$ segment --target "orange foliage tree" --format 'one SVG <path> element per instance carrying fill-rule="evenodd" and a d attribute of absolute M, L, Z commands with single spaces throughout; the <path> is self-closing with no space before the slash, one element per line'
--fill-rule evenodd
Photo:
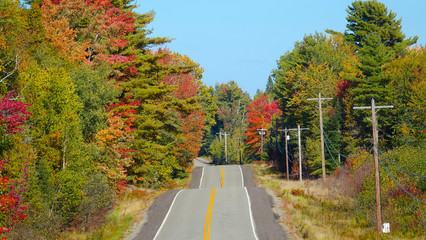
<path fill-rule="evenodd" d="M 133 14 L 124 12 L 121 8 L 114 7 L 109 0 L 44 0 L 42 6 L 42 10 L 44 25 L 46 32 L 45 38 L 62 54 L 66 55 L 72 60 L 84 61 L 88 62 L 109 60 L 116 53 L 118 49 L 125 47 L 128 43 L 123 38 L 128 34 L 135 31 Z"/>

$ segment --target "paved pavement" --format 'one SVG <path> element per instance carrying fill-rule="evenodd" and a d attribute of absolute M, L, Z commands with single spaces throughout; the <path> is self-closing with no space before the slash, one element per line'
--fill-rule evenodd
<path fill-rule="evenodd" d="M 194 161 L 193 161 L 195 166 L 209 166 L 210 164 L 206 159 L 198 157 L 199 158 L 194 159 Z"/>
<path fill-rule="evenodd" d="M 287 236 L 278 224 L 271 209 L 272 201 L 263 188 L 255 188 L 251 170 L 248 166 L 228 165 L 226 166 L 208 166 L 196 167 L 193 172 L 192 189 L 177 190 L 169 191 L 159 197 L 149 211 L 147 221 L 134 239 L 142 240 L 149 239 L 161 240 L 182 239 L 240 240 L 273 239 L 287 239 Z"/>

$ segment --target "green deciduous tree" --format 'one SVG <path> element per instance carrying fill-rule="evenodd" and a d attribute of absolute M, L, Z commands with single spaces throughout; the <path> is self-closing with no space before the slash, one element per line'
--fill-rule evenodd
<path fill-rule="evenodd" d="M 245 143 L 245 138 L 244 133 L 247 126 L 247 106 L 251 100 L 249 95 L 241 89 L 235 81 L 229 81 L 229 82 L 215 85 L 215 94 L 218 108 L 215 121 L 216 123 L 211 129 L 210 135 L 214 135 L 210 139 L 214 136 L 218 137 L 219 132 L 230 134 L 227 138 L 227 146 L 228 154 L 227 153 L 228 163 L 237 162 L 239 161 L 239 147 L 243 147 L 241 143 Z M 222 136 L 222 142 L 214 141 L 211 143 L 213 144 L 210 148 L 210 154 L 213 154 L 215 163 L 222 163 L 225 161 L 224 146 L 224 136 Z M 216 156 L 222 156 L 222 158 L 216 158 Z"/>
<path fill-rule="evenodd" d="M 323 120 L 326 132 L 335 132 L 341 134 L 333 134 L 336 139 L 353 139 L 358 137 L 358 132 L 353 123 L 352 110 L 353 99 L 349 87 L 354 79 L 362 75 L 359 69 L 359 61 L 355 55 L 353 47 L 345 43 L 341 34 L 328 36 L 318 33 L 306 37 L 301 41 L 296 43 L 294 50 L 283 55 L 278 62 L 278 68 L 273 70 L 274 86 L 274 92 L 283 114 L 279 122 L 280 127 L 295 127 L 299 124 L 304 127 L 309 127 L 310 131 L 305 134 L 309 138 L 306 155 L 310 158 L 307 165 L 314 172 L 321 160 L 320 153 L 317 148 L 319 145 L 320 133 L 318 124 L 319 120 L 319 115 L 316 109 L 317 103 L 306 99 L 317 97 L 319 92 L 326 97 L 333 97 L 332 101 L 323 102 Z M 342 143 L 341 148 L 349 152 L 352 150 L 354 141 L 350 141 L 351 146 Z M 333 170 L 332 164 L 328 164 L 329 169 Z M 330 156 L 326 156 L 328 161 L 332 161 Z"/>
<path fill-rule="evenodd" d="M 89 66 L 84 65 L 75 69 L 76 70 L 71 71 L 70 76 L 75 84 L 76 88 L 75 93 L 79 96 L 79 100 L 83 106 L 81 110 L 81 127 L 84 138 L 87 142 L 91 142 L 97 132 L 106 127 L 107 112 L 105 111 L 105 107 L 118 97 L 119 90 L 115 83 L 109 79 L 112 70 L 111 67 L 106 64 L 95 69 Z"/>
<path fill-rule="evenodd" d="M 391 111 L 393 135 L 399 137 L 393 137 L 392 142 L 396 145 L 420 145 L 424 144 L 425 137 L 424 132 L 424 127 L 426 124 L 426 118 L 424 112 L 426 108 L 426 52 L 424 47 L 416 46 L 408 50 L 407 54 L 394 59 L 388 66 L 385 73 L 389 83 L 386 87 L 390 94 L 390 101 L 395 105 L 395 109 Z"/>

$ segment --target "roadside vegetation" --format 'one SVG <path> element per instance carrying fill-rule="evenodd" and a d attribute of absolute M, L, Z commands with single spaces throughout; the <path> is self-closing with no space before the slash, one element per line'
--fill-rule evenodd
<path fill-rule="evenodd" d="M 192 174 L 186 174 L 186 176 L 181 178 L 173 179 L 173 185 L 166 189 L 166 188 L 159 189 L 130 187 L 123 191 L 117 198 L 112 206 L 112 209 L 109 209 L 107 215 L 93 216 L 87 219 L 84 225 L 81 224 L 74 227 L 71 227 L 61 234 L 60 238 L 70 240 L 87 240 L 91 239 L 114 240 L 126 239 L 125 237 L 133 231 L 136 231 L 140 224 L 144 219 L 146 213 L 154 202 L 156 197 L 161 194 L 170 189 L 180 189 L 189 188 Z"/>
<path fill-rule="evenodd" d="M 62 234 L 61 239 L 78 240 L 96 239 L 111 240 L 118 240 L 123 239 L 132 226 L 143 220 L 143 214 L 147 211 L 154 201 L 156 197 L 164 191 L 157 191 L 149 189 L 142 189 L 138 188 L 136 189 L 128 189 L 115 203 L 114 210 L 110 211 L 104 218 L 96 219 L 89 219 L 88 222 L 89 229 L 73 228 L 69 229 Z"/>
<path fill-rule="evenodd" d="M 279 198 L 283 212 L 278 220 L 285 225 L 292 238 L 314 239 L 422 239 L 426 237 L 424 217 L 424 207 L 420 204 L 400 204 L 401 201 L 410 202 L 406 197 L 402 199 L 395 198 L 386 202 L 383 206 L 387 220 L 391 222 L 391 233 L 379 235 L 376 231 L 374 221 L 374 206 L 367 210 L 364 205 L 371 198 L 371 194 L 358 194 L 359 191 L 365 192 L 363 186 L 370 183 L 367 178 L 363 181 L 357 178 L 362 177 L 363 173 L 350 177 L 340 174 L 336 174 L 327 178 L 326 186 L 321 179 L 293 180 L 286 180 L 285 175 L 275 170 L 273 166 L 264 162 L 258 162 L 251 165 L 254 173 L 257 185 L 272 190 L 275 196 Z M 391 209 L 398 204 L 398 212 Z M 360 171 L 365 173 L 365 169 Z"/>

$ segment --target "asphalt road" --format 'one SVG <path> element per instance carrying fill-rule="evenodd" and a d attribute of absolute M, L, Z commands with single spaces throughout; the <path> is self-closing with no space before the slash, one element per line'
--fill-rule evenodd
<path fill-rule="evenodd" d="M 271 208 L 272 201 L 263 188 L 254 187 L 253 175 L 249 166 L 228 165 L 226 166 L 202 166 L 194 168 L 191 185 L 192 189 L 176 190 L 169 191 L 159 197 L 149 211 L 147 222 L 143 225 L 138 234 L 134 239 L 141 240 L 153 239 L 158 240 L 184 239 L 239 240 L 246 240 L 287 239 L 287 236 L 277 222 Z"/>

